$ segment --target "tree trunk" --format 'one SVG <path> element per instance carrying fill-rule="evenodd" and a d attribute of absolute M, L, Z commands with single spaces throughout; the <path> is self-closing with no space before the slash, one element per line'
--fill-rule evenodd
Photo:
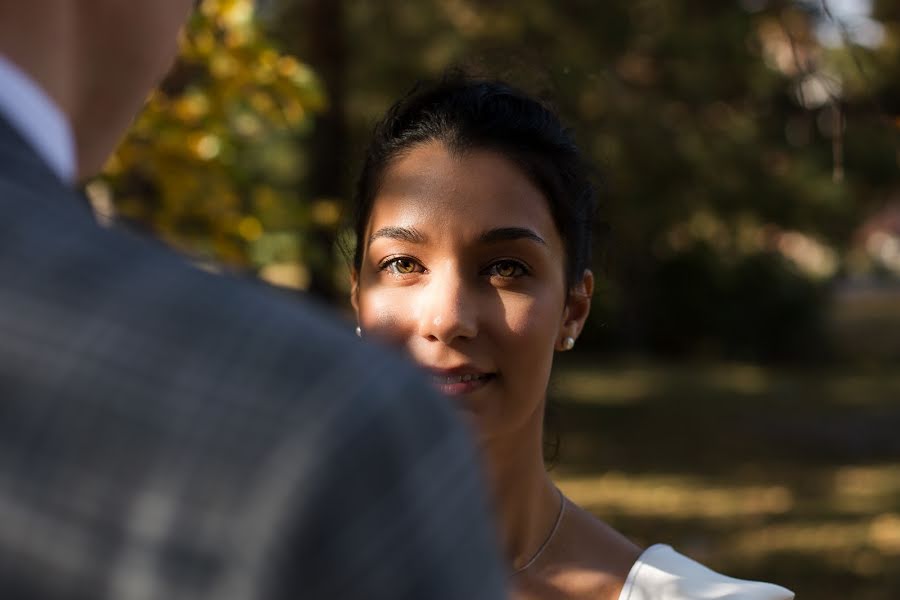
<path fill-rule="evenodd" d="M 314 202 L 325 199 L 338 201 L 341 205 L 345 204 L 345 177 L 344 166 L 347 162 L 348 146 L 345 99 L 347 55 L 344 33 L 344 9 L 342 0 L 282 0 L 271 6 L 271 29 L 285 49 L 310 66 L 321 80 L 328 102 L 327 109 L 315 117 L 315 127 L 312 137 L 307 142 L 311 152 L 305 202 Z M 336 230 L 333 224 L 313 224 L 307 233 L 309 237 L 303 245 L 313 254 L 307 257 L 307 265 L 310 270 L 309 293 L 331 303 L 337 300 L 338 288 L 335 284 L 336 262 L 335 252 Z"/>

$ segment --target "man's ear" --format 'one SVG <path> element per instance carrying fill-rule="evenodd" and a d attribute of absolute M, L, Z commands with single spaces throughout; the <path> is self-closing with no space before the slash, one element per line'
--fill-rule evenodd
<path fill-rule="evenodd" d="M 592 297 L 594 289 L 594 277 L 591 270 L 587 269 L 583 273 L 581 279 L 574 284 L 569 291 L 566 302 L 558 343 L 559 349 L 568 349 L 563 346 L 565 338 L 577 339 L 583 328 L 590 311 Z"/>
<path fill-rule="evenodd" d="M 351 304 L 358 318 L 359 306 L 358 300 L 359 286 L 359 278 L 357 269 L 352 269 L 350 275 L 351 284 L 350 297 Z"/>

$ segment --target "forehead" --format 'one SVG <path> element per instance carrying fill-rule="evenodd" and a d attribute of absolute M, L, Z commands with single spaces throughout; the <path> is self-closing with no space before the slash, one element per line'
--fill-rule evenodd
<path fill-rule="evenodd" d="M 386 169 L 379 192 L 374 199 L 367 234 L 383 226 L 410 226 L 435 229 L 442 233 L 465 235 L 477 235 L 488 229 L 504 227 L 519 227 L 532 229 L 547 241 L 561 245 L 546 197 L 517 164 L 494 150 L 474 149 L 461 153 L 450 153 L 441 142 L 429 142 L 415 147 L 397 159 Z"/>

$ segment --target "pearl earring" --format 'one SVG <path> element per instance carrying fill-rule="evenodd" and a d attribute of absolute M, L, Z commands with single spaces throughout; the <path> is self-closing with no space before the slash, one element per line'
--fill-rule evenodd
<path fill-rule="evenodd" d="M 568 336 L 563 339 L 562 345 L 564 350 L 566 351 L 570 350 L 574 347 L 575 343 L 575 338 Z"/>
<path fill-rule="evenodd" d="M 362 336 L 362 331 L 360 326 L 358 326 L 355 328 L 355 332 L 356 336 L 361 338 Z"/>

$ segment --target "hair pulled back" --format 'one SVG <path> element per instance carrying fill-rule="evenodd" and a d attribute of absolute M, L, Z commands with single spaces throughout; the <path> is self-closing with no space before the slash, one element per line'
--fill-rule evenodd
<path fill-rule="evenodd" d="M 418 146 L 427 142 L 440 141 L 452 153 L 462 154 L 471 149 L 484 149 L 496 151 L 518 165 L 544 195 L 566 250 L 565 272 L 568 286 L 578 282 L 590 263 L 592 222 L 594 210 L 594 190 L 588 176 L 588 170 L 570 130 L 564 126 L 554 111 L 542 102 L 501 81 L 474 78 L 453 70 L 438 81 L 418 85 L 406 96 L 393 105 L 375 128 L 356 187 L 354 218 L 355 247 L 352 266 L 359 271 L 365 246 L 365 234 L 374 201 L 385 173 L 391 162 Z"/>

